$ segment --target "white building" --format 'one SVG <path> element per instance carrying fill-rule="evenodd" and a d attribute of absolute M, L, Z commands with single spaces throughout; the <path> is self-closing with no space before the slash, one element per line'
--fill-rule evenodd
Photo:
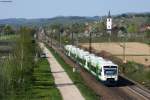
<path fill-rule="evenodd" d="M 110 13 L 110 11 L 109 11 L 106 23 L 106 27 L 108 32 L 110 31 L 111 33 L 112 27 L 112 19 Z"/>

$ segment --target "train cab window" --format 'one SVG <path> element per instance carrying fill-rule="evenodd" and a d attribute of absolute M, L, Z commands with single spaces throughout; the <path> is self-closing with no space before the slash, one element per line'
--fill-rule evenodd
<path fill-rule="evenodd" d="M 117 74 L 117 70 L 115 69 L 105 69 L 104 72 L 105 75 L 116 75 Z"/>
<path fill-rule="evenodd" d="M 104 66 L 104 68 L 110 68 L 110 66 Z"/>
<path fill-rule="evenodd" d="M 104 74 L 107 75 L 116 75 L 117 73 L 117 66 L 104 66 Z"/>
<path fill-rule="evenodd" d="M 111 66 L 111 68 L 117 68 L 117 66 Z"/>
<path fill-rule="evenodd" d="M 104 68 L 117 68 L 117 66 L 104 66 Z"/>

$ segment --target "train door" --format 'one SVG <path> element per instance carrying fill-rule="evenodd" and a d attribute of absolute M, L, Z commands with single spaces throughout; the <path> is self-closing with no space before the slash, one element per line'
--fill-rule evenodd
<path fill-rule="evenodd" d="M 85 61 L 83 58 L 83 66 L 88 70 L 89 70 L 88 63 L 88 59 L 86 57 Z"/>
<path fill-rule="evenodd" d="M 96 78 L 99 79 L 99 74 L 101 74 L 100 70 L 99 69 L 98 65 L 96 65 Z"/>
<path fill-rule="evenodd" d="M 102 75 L 102 67 L 98 65 L 98 77 L 101 81 Z"/>

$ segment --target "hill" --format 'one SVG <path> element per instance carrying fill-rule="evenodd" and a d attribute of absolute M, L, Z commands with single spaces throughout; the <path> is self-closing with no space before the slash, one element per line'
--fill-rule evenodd
<path fill-rule="evenodd" d="M 55 23 L 65 24 L 76 23 L 83 23 L 87 22 L 96 21 L 103 19 L 107 18 L 105 17 L 107 16 L 98 16 L 90 17 L 82 16 L 84 17 L 76 16 L 57 16 L 59 17 L 49 18 L 43 18 L 33 19 L 17 18 L 4 19 L 0 19 L 0 25 L 7 24 L 15 26 L 21 26 L 19 25 L 28 26 L 42 26 L 49 25 Z M 137 21 L 141 23 L 146 23 L 144 22 L 150 23 L 150 13 L 146 12 L 147 13 L 125 13 L 117 15 L 113 15 L 112 17 L 114 18 L 114 22 L 118 22 L 122 20 L 122 19 L 128 23 L 133 21 Z"/>
<path fill-rule="evenodd" d="M 49 25 L 55 23 L 65 24 L 76 23 L 76 22 L 78 23 L 82 23 L 86 22 L 99 20 L 99 17 L 98 16 L 92 17 L 87 17 L 71 16 L 66 17 L 62 16 L 59 16 L 61 17 L 47 18 L 31 19 L 18 18 L 2 19 L 0 21 L 0 25 L 7 24 L 17 26 L 23 25 L 28 26 L 32 25 L 34 26 Z"/>

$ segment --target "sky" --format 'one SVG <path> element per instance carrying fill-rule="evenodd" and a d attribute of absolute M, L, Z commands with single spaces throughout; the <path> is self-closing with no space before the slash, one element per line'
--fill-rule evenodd
<path fill-rule="evenodd" d="M 100 16 L 107 15 L 108 11 L 110 10 L 112 15 L 114 15 L 129 12 L 150 12 L 150 0 L 11 0 L 13 1 L 12 3 L 8 3 L 0 2 L 0 19 L 13 18 L 50 18 L 58 16 Z"/>

